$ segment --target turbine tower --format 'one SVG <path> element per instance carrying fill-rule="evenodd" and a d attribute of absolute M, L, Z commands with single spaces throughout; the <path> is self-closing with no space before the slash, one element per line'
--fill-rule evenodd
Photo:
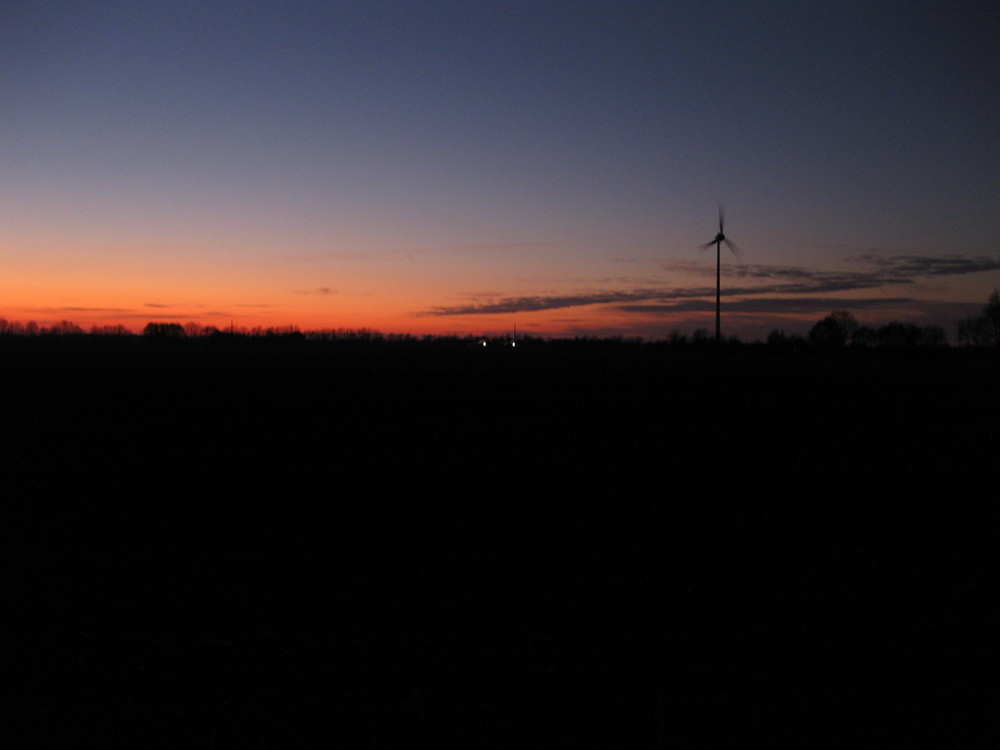
<path fill-rule="evenodd" d="M 699 247 L 703 251 L 715 245 L 717 252 L 716 297 L 715 342 L 717 346 L 721 343 L 721 244 L 725 243 L 735 257 L 740 260 L 740 249 L 724 235 L 724 222 L 725 212 L 723 204 L 719 202 L 719 231 L 713 240 Z"/>

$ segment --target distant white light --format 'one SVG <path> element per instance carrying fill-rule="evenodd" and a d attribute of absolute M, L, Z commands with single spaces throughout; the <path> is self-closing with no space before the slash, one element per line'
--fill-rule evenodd
<path fill-rule="evenodd" d="M 487 342 L 485 341 L 483 341 L 482 344 L 483 347 L 485 347 L 487 346 Z"/>

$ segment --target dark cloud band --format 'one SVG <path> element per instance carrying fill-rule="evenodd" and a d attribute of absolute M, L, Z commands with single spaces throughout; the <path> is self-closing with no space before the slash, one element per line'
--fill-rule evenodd
<path fill-rule="evenodd" d="M 860 270 L 835 271 L 815 270 L 791 266 L 755 265 L 730 266 L 726 271 L 726 277 L 768 283 L 745 286 L 722 288 L 722 295 L 756 298 L 739 303 L 760 310 L 790 311 L 796 304 L 804 312 L 845 304 L 845 300 L 808 296 L 873 289 L 890 285 L 911 285 L 920 277 L 948 276 L 1000 270 L 1000 260 L 987 257 L 938 256 L 934 257 L 903 255 L 884 256 L 866 252 L 848 260 L 868 267 Z M 471 304 L 436 307 L 417 315 L 423 317 L 505 314 L 597 305 L 618 305 L 618 309 L 627 312 L 692 311 L 714 303 L 705 300 L 683 304 L 685 300 L 715 297 L 715 287 L 695 288 L 639 289 L 562 295 L 511 297 Z M 687 262 L 665 265 L 666 270 L 714 274 L 714 270 Z M 853 306 L 873 307 L 879 304 L 888 305 L 912 301 L 907 298 L 881 298 L 877 300 L 850 301 Z M 764 297 L 760 295 L 799 295 L 807 298 Z"/>

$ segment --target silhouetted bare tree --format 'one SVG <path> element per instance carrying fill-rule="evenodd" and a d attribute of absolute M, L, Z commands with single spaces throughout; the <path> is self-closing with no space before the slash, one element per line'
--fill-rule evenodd
<path fill-rule="evenodd" d="M 893 321 L 878 328 L 876 335 L 877 346 L 888 348 L 908 348 L 942 346 L 945 342 L 944 330 L 935 326 L 920 326 L 913 323 L 906 323 L 898 321 Z"/>
<path fill-rule="evenodd" d="M 824 348 L 839 348 L 851 343 L 859 326 L 855 318 L 849 311 L 842 310 L 833 312 L 815 324 L 808 334 L 809 343 Z"/>
<path fill-rule="evenodd" d="M 51 326 L 48 330 L 49 333 L 62 335 L 77 334 L 82 334 L 84 329 L 68 320 L 61 320 Z"/>
<path fill-rule="evenodd" d="M 712 342 L 713 340 L 709 333 L 708 329 L 700 328 L 693 332 L 689 340 L 692 345 L 701 346 L 707 345 L 707 344 Z"/>
<path fill-rule="evenodd" d="M 779 351 L 789 352 L 794 351 L 800 351 L 806 348 L 806 342 L 805 338 L 797 334 L 786 334 L 783 330 L 775 329 L 770 332 L 767 338 L 766 342 L 769 347 Z"/>
<path fill-rule="evenodd" d="M 995 289 L 991 294 L 987 304 L 984 309 L 983 316 L 987 321 L 986 328 L 991 341 L 991 345 L 995 347 L 1000 347 L 1000 290 Z"/>
<path fill-rule="evenodd" d="M 175 339 L 184 338 L 185 334 L 184 328 L 178 323 L 170 323 L 150 322 L 145 327 L 143 333 L 145 337 L 153 339 Z"/>
<path fill-rule="evenodd" d="M 958 322 L 958 340 L 961 345 L 1000 348 L 1000 290 L 995 289 L 991 294 L 981 315 L 963 319 Z"/>

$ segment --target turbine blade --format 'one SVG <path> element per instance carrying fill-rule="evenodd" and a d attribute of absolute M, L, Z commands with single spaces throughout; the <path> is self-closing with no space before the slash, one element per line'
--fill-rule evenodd
<path fill-rule="evenodd" d="M 725 210 L 724 206 L 721 202 L 718 204 L 719 210 L 719 232 L 724 234 L 723 225 L 724 227 Z"/>
<path fill-rule="evenodd" d="M 715 246 L 716 242 L 714 240 L 707 243 L 698 246 L 698 249 L 702 251 L 706 250 L 714 246 Z"/>
<path fill-rule="evenodd" d="M 742 261 L 742 250 L 734 243 L 727 238 L 723 238 L 723 240 L 733 254 L 738 260 Z"/>

